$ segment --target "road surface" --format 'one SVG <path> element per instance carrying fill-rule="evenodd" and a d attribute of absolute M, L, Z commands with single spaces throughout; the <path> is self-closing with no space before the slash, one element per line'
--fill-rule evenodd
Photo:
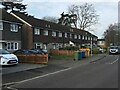
<path fill-rule="evenodd" d="M 24 80 L 22 80 L 18 82 L 13 85 L 12 85 L 9 87 L 16 88 L 118 88 L 118 60 L 120 60 L 120 56 L 116 55 L 107 55 L 106 57 L 98 61 L 84 64 L 82 65 L 80 64 L 79 66 L 78 64 L 71 67 L 59 67 L 59 69 L 57 71 L 45 74 L 41 74 L 38 76 L 34 77 Z"/>

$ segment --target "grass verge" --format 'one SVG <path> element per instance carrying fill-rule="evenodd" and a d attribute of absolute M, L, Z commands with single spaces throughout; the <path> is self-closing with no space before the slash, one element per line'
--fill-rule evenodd
<path fill-rule="evenodd" d="M 51 59 L 60 60 L 69 60 L 74 59 L 74 55 L 51 55 Z"/>

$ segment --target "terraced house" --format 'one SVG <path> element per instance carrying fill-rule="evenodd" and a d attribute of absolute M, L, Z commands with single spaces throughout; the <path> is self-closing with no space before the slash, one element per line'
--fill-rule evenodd
<path fill-rule="evenodd" d="M 93 44 L 97 44 L 97 36 L 96 36 L 92 34 L 87 31 L 81 30 L 74 28 L 57 24 L 58 23 L 54 23 L 47 21 L 42 20 L 26 14 L 14 11 L 15 12 L 7 13 L 7 12 L 3 10 L 4 13 L 2 13 L 3 17 L 1 21 L 2 21 L 1 24 L 2 22 L 1 26 L 3 26 L 3 29 L 0 31 L 4 32 L 2 33 L 2 37 L 1 41 L 4 42 L 5 40 L 6 44 L 5 44 L 8 50 L 25 49 L 37 48 L 50 49 L 57 49 L 68 46 L 73 45 L 77 46 L 86 45 L 90 45 L 91 39 Z M 14 42 L 14 49 L 12 46 L 13 46 L 13 42 L 11 45 L 10 44 L 9 42 L 6 42 L 10 40 L 12 41 L 16 41 L 17 43 Z M 9 18 L 9 20 L 5 20 L 8 22 L 6 23 L 2 23 L 5 18 Z M 12 23 L 13 24 L 18 25 L 12 27 Z M 11 32 L 11 28 L 16 28 L 12 31 Z M 9 24 L 7 27 L 6 25 L 9 23 Z M 9 46 L 10 46 L 12 47 L 10 49 Z M 15 19 L 10 19 L 13 18 Z M 5 29 L 6 28 L 8 29 Z"/>
<path fill-rule="evenodd" d="M 16 50 L 21 48 L 21 42 L 22 44 L 21 40 L 21 36 L 22 26 L 22 22 L 11 15 L 4 10 L 0 9 L 0 48 L 4 48 L 11 51 Z"/>

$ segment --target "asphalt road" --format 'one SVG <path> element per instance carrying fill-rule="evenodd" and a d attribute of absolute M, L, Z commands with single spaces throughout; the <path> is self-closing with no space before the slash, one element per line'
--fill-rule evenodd
<path fill-rule="evenodd" d="M 71 67 L 58 67 L 61 68 L 60 70 L 50 73 L 45 74 L 35 77 L 21 81 L 11 86 L 13 88 L 118 88 L 118 60 L 120 60 L 120 57 L 117 55 L 108 55 L 108 56 L 104 58 L 101 60 L 95 62 L 89 63 L 82 65 L 78 65 Z"/>

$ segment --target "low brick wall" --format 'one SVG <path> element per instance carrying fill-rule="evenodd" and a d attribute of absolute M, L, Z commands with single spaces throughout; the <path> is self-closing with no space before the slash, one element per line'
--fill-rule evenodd
<path fill-rule="evenodd" d="M 72 50 L 64 50 L 52 49 L 51 51 L 50 49 L 50 54 L 57 55 L 69 55 L 67 56 L 72 55 L 76 52 Z"/>

